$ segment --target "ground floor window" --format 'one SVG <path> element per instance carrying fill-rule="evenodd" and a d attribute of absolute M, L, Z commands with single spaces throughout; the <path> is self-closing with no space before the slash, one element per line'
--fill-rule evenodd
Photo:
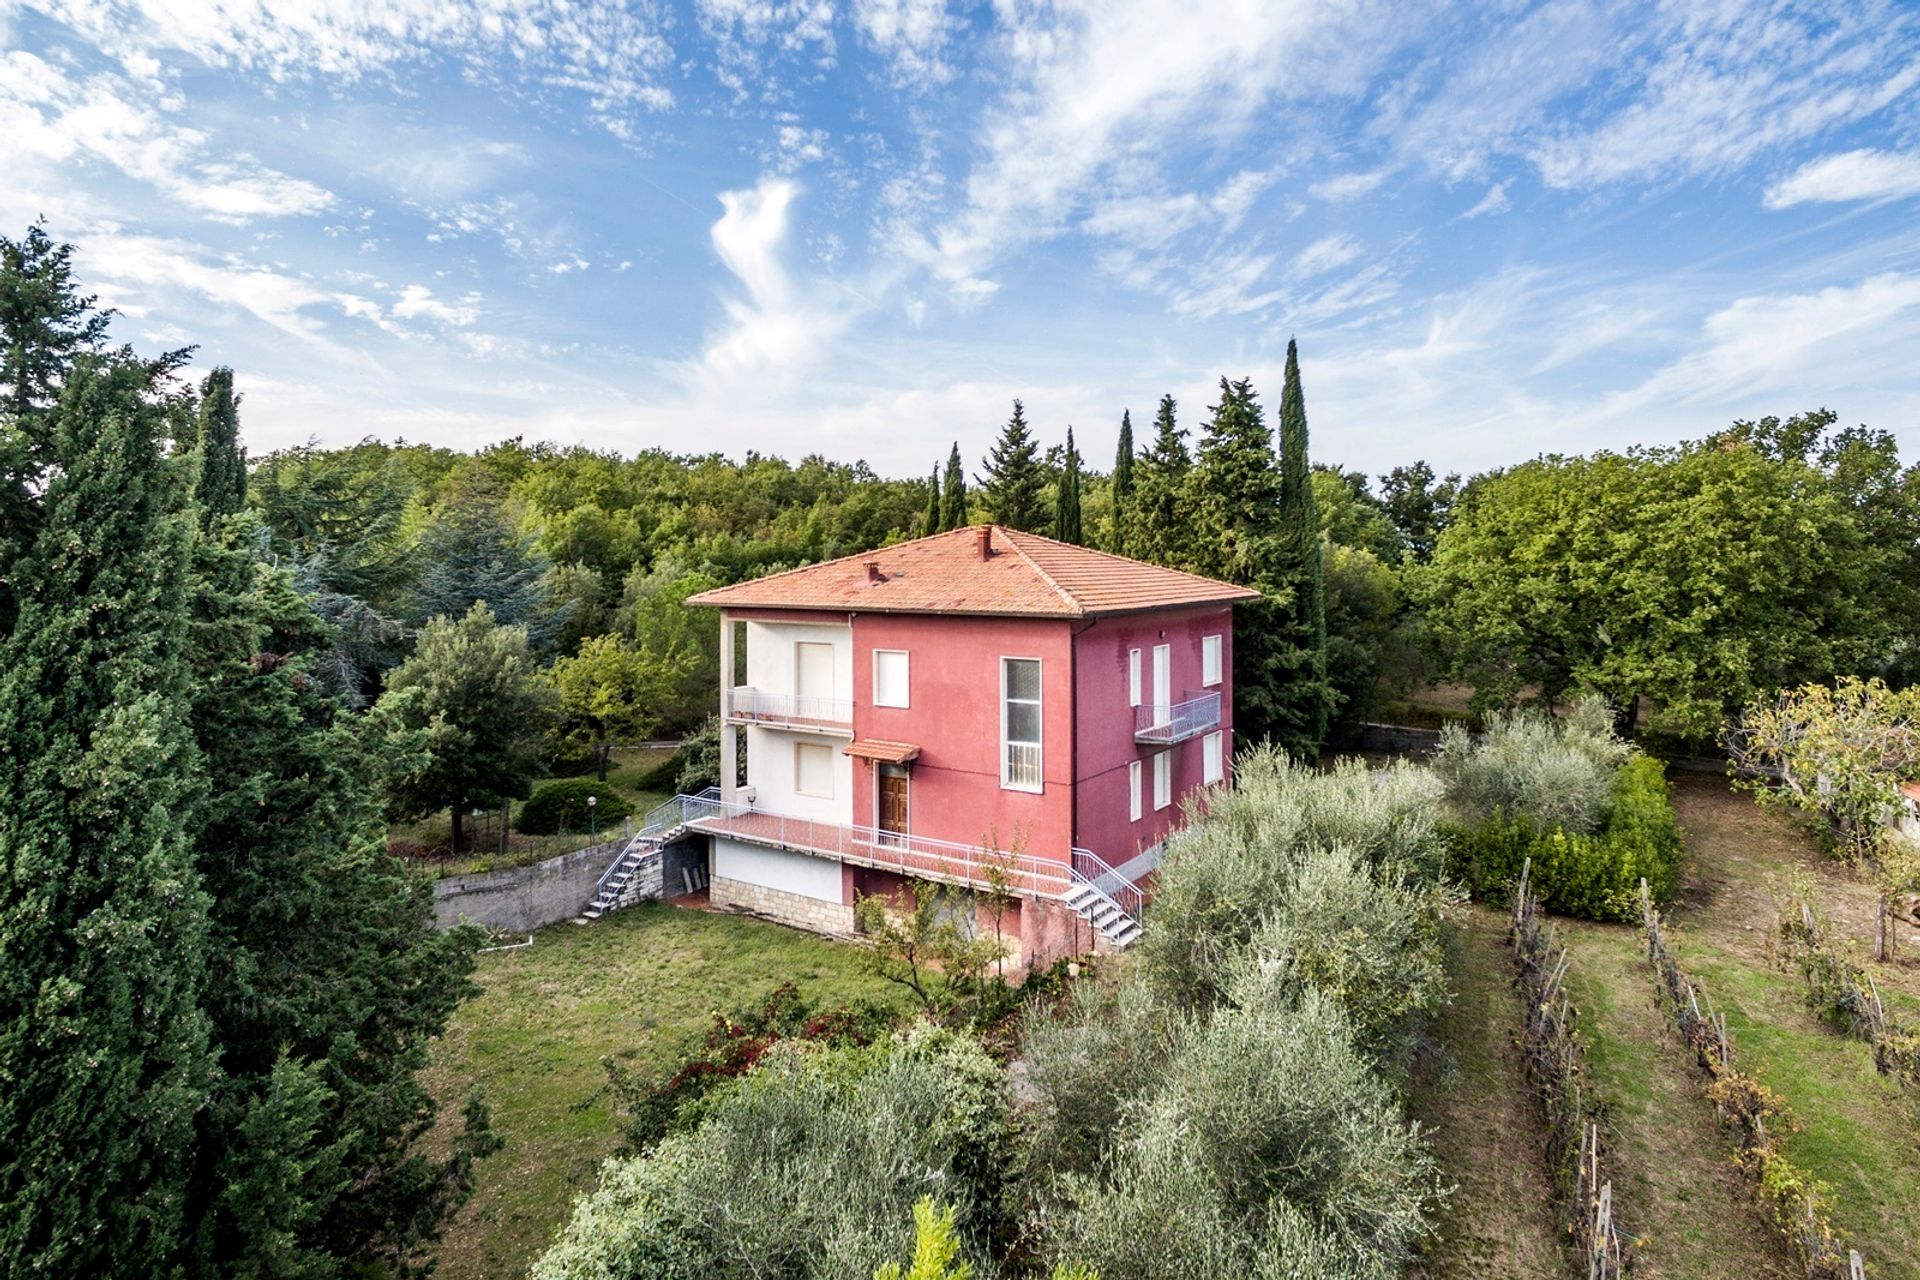
<path fill-rule="evenodd" d="M 1224 778 L 1223 734 L 1220 730 L 1206 735 L 1203 740 L 1203 782 L 1209 786 L 1222 782 Z"/>

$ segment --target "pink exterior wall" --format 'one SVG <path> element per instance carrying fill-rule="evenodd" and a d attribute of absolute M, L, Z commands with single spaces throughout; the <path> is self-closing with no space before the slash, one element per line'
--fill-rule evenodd
<path fill-rule="evenodd" d="M 978 846 L 992 834 L 1002 851 L 1021 845 L 1028 854 L 1067 861 L 1073 841 L 1072 634 L 1067 621 L 926 615 L 858 614 L 852 622 L 855 737 L 910 742 L 923 748 L 909 780 L 909 824 L 912 834 Z M 1042 665 L 1042 792 L 1007 790 L 1001 786 L 1000 661 L 1003 657 L 1039 658 Z M 876 648 L 909 653 L 909 705 L 906 709 L 872 706 L 872 653 Z M 872 825 L 876 816 L 876 765 L 855 761 L 853 811 L 856 824 Z"/>
<path fill-rule="evenodd" d="M 1222 680 L 1215 688 L 1221 695 L 1222 762 L 1230 777 L 1233 655 L 1231 607 L 1206 607 L 1102 618 L 1081 629 L 1075 639 L 1075 699 L 1078 721 L 1075 761 L 1075 842 L 1115 867 L 1164 838 L 1180 821 L 1180 801 L 1191 790 L 1204 784 L 1203 734 L 1163 749 L 1134 744 L 1134 714 L 1129 704 L 1129 650 L 1142 650 L 1142 701 L 1153 701 L 1152 650 L 1159 644 L 1170 645 L 1170 700 L 1177 703 L 1202 690 L 1202 638 L 1208 635 L 1222 636 Z M 1172 805 L 1156 812 L 1153 807 L 1152 758 L 1157 749 L 1173 752 Z M 1130 821 L 1128 763 L 1136 759 L 1142 763 L 1142 820 Z"/>

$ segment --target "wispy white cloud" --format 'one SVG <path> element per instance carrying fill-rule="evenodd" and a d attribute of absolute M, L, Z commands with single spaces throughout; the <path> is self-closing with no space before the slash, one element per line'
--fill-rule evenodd
<path fill-rule="evenodd" d="M 1857 149 L 1812 160 L 1769 188 L 1763 201 L 1768 209 L 1781 209 L 1808 202 L 1834 203 L 1895 198 L 1920 195 L 1920 153 L 1900 153 L 1869 149 Z"/>
<path fill-rule="evenodd" d="M 1335 232 L 1308 245 L 1295 256 L 1290 267 L 1290 274 L 1298 278 L 1310 277 L 1330 271 L 1351 262 L 1360 256 L 1361 248 L 1351 235 Z"/>
<path fill-rule="evenodd" d="M 1342 174 L 1310 184 L 1307 191 L 1315 198 L 1334 203 L 1351 201 L 1370 194 L 1384 182 L 1388 174 L 1384 169 Z"/>
<path fill-rule="evenodd" d="M 391 310 L 393 316 L 400 319 L 423 318 L 458 327 L 470 326 L 479 319 L 482 299 L 478 292 L 469 292 L 455 302 L 437 298 L 429 287 L 418 284 L 410 284 L 403 287 Z"/>
<path fill-rule="evenodd" d="M 1458 216 L 1463 221 L 1505 212 L 1512 206 L 1507 193 L 1509 182 L 1503 181 L 1492 185 L 1477 203 Z"/>
<path fill-rule="evenodd" d="M 712 248 L 746 293 L 723 301 L 728 324 L 708 341 L 696 372 L 708 378 L 729 378 L 748 373 L 780 374 L 792 371 L 844 328 L 845 317 L 797 288 L 783 255 L 789 234 L 790 211 L 800 189 L 790 178 L 767 176 L 752 188 L 723 192 L 718 196 L 724 212 L 711 229 Z"/>
<path fill-rule="evenodd" d="M 948 12 L 946 0 L 853 0 L 852 15 L 855 26 L 863 40 L 887 60 L 892 82 L 903 88 L 927 90 L 948 82 L 955 72 L 946 60 L 947 46 L 958 20 Z"/>

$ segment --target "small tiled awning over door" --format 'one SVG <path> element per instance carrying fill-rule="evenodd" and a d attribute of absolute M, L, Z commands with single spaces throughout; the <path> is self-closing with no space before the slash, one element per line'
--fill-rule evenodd
<path fill-rule="evenodd" d="M 877 763 L 896 764 L 910 764 L 919 757 L 921 750 L 920 745 L 877 739 L 856 739 L 843 748 L 844 754 Z"/>

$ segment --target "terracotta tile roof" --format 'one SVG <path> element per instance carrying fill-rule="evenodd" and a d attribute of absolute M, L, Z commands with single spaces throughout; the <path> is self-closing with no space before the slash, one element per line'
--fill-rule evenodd
<path fill-rule="evenodd" d="M 873 739 L 857 739 L 842 748 L 842 754 L 875 762 L 897 764 L 911 763 L 922 753 L 919 745 L 893 741 Z"/>
<path fill-rule="evenodd" d="M 975 525 L 692 595 L 687 603 L 727 607 L 1071 618 L 1254 599 L 1257 591 L 994 525 Z M 987 536 L 993 554 L 982 559 L 979 542 Z"/>

